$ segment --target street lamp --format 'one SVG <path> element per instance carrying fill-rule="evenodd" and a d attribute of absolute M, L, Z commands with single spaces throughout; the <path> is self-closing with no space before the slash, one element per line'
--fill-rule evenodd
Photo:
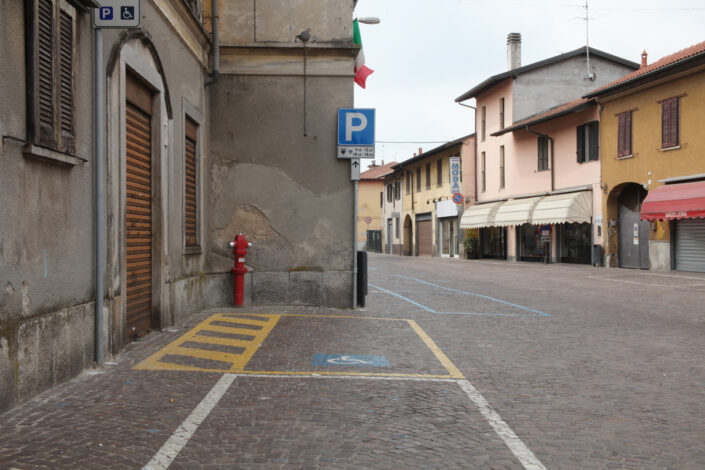
<path fill-rule="evenodd" d="M 357 19 L 359 23 L 368 24 L 379 24 L 381 20 L 377 17 L 361 17 Z"/>

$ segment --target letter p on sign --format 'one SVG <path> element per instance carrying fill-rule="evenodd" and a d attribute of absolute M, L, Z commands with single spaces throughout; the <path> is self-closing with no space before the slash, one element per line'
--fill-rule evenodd
<path fill-rule="evenodd" d="M 375 136 L 375 109 L 357 108 L 340 108 L 338 111 L 338 146 L 374 146 Z"/>

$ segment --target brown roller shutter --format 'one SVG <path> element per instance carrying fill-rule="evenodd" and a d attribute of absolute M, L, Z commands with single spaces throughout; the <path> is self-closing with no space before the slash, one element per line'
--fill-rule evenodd
<path fill-rule="evenodd" d="M 193 247 L 198 246 L 197 229 L 197 170 L 196 159 L 197 125 L 189 119 L 186 119 L 185 134 L 185 209 L 185 243 L 187 247 Z"/>
<path fill-rule="evenodd" d="M 427 220 L 425 221 L 420 221 L 417 223 L 418 239 L 418 256 L 432 256 L 432 220 Z"/>
<path fill-rule="evenodd" d="M 125 222 L 126 242 L 126 323 L 128 337 L 143 334 L 151 329 L 152 301 L 152 207 L 151 116 L 139 108 L 146 104 L 143 100 L 140 107 L 128 100 L 136 95 L 132 89 L 138 83 L 128 78 L 126 92 L 128 99 L 126 106 L 126 206 Z M 137 97 L 144 97 L 142 93 L 137 93 Z"/>

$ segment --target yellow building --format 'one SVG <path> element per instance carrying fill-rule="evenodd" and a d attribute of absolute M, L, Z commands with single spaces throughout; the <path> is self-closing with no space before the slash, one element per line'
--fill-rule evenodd
<path fill-rule="evenodd" d="M 387 164 L 377 165 L 373 161 L 368 170 L 360 174 L 358 189 L 357 244 L 358 250 L 382 252 L 382 208 L 384 199 L 385 185 L 384 176 L 395 171 L 390 168 L 398 163 L 393 161 Z"/>
<path fill-rule="evenodd" d="M 705 272 L 705 149 L 705 135 L 702 131 L 702 123 L 705 116 L 705 41 L 663 58 L 649 66 L 644 52 L 640 69 L 585 96 L 596 97 L 601 105 L 601 157 L 604 219 L 598 224 L 605 233 L 603 248 L 606 266 L 648 269 L 673 269 Z"/>
<path fill-rule="evenodd" d="M 395 166 L 393 170 L 402 170 L 403 175 L 402 192 L 403 228 L 402 233 L 403 255 L 426 256 L 441 256 L 458 257 L 461 252 L 463 235 L 459 232 L 458 223 L 462 210 L 465 192 L 474 194 L 474 181 L 463 183 L 462 175 L 463 155 L 466 159 L 474 157 L 474 134 L 447 143 L 424 153 L 419 148 L 419 153 L 413 158 Z M 452 199 L 454 190 L 453 185 L 461 195 L 460 204 L 456 204 Z M 455 163 L 455 168 L 451 167 L 451 158 Z M 474 160 L 464 164 L 474 165 Z"/>

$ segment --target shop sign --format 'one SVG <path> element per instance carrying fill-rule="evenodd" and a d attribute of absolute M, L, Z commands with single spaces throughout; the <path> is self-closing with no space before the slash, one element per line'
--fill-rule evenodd
<path fill-rule="evenodd" d="M 450 176 L 451 190 L 451 194 L 461 193 L 461 170 L 460 157 L 450 157 Z"/>
<path fill-rule="evenodd" d="M 669 219 L 673 219 L 686 218 L 688 217 L 687 212 L 688 211 L 672 211 L 670 212 L 666 212 L 665 216 Z"/>

